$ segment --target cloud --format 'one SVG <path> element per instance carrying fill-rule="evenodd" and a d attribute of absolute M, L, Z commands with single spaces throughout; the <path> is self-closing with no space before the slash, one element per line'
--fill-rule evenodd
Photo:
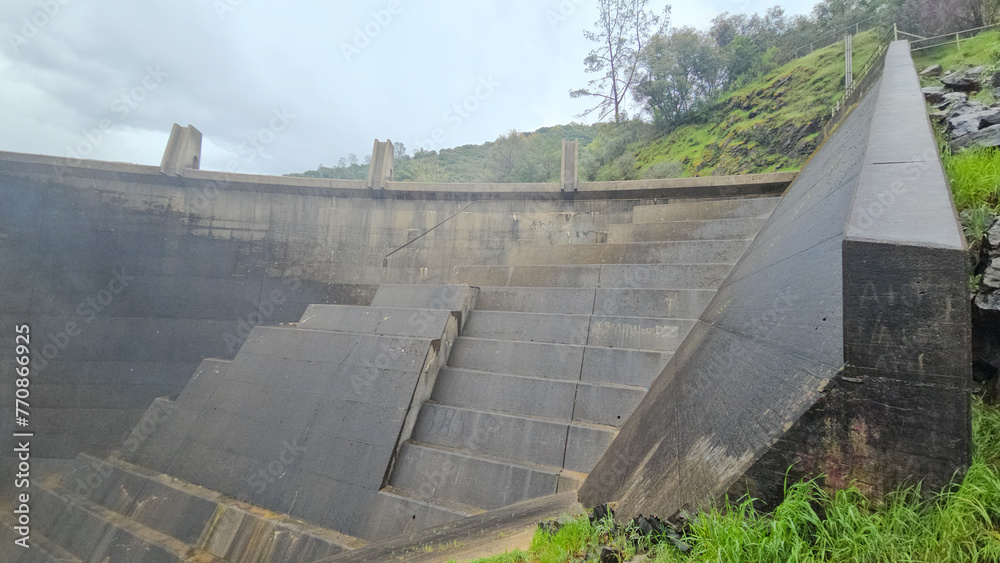
<path fill-rule="evenodd" d="M 276 174 L 303 171 L 353 152 L 363 158 L 375 138 L 403 141 L 412 150 L 441 127 L 446 131 L 446 146 L 485 142 L 510 129 L 531 130 L 546 125 L 570 122 L 587 107 L 587 100 L 570 100 L 568 91 L 586 84 L 582 61 L 592 46 L 581 35 L 597 19 L 594 0 L 515 0 L 487 3 L 440 0 L 432 4 L 406 0 L 270 3 L 254 0 L 176 0 L 168 4 L 115 0 L 7 0 L 0 7 L 0 104 L 17 110 L 0 113 L 0 150 L 66 155 L 74 147 L 86 147 L 95 130 L 105 135 L 88 157 L 157 165 L 173 122 L 196 125 L 205 136 L 204 169 L 224 169 L 268 123 L 275 110 L 286 110 L 297 117 L 253 159 L 241 159 L 241 171 Z M 674 24 L 704 24 L 720 11 L 763 10 L 766 6 L 740 0 L 674 5 Z M 455 128 L 445 112 L 474 94 L 481 78 L 491 76 L 501 85 Z M 549 16 L 563 2 L 576 6 L 555 25 Z M 350 57 L 344 57 L 344 45 L 354 46 L 360 31 L 368 41 Z M 150 70 L 163 78 L 151 89 Z"/>

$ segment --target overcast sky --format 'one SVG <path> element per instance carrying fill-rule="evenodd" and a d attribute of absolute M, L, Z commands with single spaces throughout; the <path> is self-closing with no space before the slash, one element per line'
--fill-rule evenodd
<path fill-rule="evenodd" d="M 139 2 L 132 0 L 4 0 L 0 6 L 0 150 L 158 165 L 173 122 L 195 125 L 204 135 L 202 169 L 281 174 L 334 165 L 340 156 L 370 154 L 373 139 L 402 141 L 410 151 L 420 146 L 436 149 L 488 141 L 511 129 L 523 131 L 572 122 L 591 102 L 570 98 L 567 91 L 587 84 L 582 62 L 592 46 L 582 35 L 597 20 L 596 0 L 409 1 L 385 0 L 265 2 L 261 0 L 174 0 L 170 2 Z M 737 0 L 674 1 L 672 23 L 706 28 L 714 16 L 723 12 L 762 12 L 775 1 Z M 779 1 L 789 14 L 809 13 L 814 0 Z M 659 12 L 668 2 L 651 0 Z"/>

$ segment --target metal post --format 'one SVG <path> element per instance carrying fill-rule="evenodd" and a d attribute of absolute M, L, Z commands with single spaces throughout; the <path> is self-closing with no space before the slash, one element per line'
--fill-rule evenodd
<path fill-rule="evenodd" d="M 899 39 L 899 35 L 898 26 L 899 25 L 894 23 L 894 36 L 896 41 L 900 40 Z"/>
<path fill-rule="evenodd" d="M 845 91 L 850 92 L 853 85 L 853 36 L 847 35 L 845 38 Z"/>
<path fill-rule="evenodd" d="M 960 42 L 960 33 L 956 33 L 956 44 L 958 51 L 961 51 Z"/>

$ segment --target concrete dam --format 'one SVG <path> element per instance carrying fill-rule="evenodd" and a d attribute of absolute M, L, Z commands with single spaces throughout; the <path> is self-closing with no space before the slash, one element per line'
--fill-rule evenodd
<path fill-rule="evenodd" d="M 414 546 L 456 537 L 470 548 L 578 507 L 614 501 L 622 517 L 697 509 L 748 490 L 767 504 L 780 498 L 785 476 L 818 476 L 829 489 L 856 483 L 876 495 L 916 478 L 938 489 L 969 464 L 970 325 L 963 242 L 906 42 L 895 42 L 858 104 L 799 173 L 621 182 L 578 182 L 575 142 L 564 142 L 562 182 L 555 184 L 422 184 L 392 181 L 392 144 L 376 141 L 367 182 L 257 176 L 199 170 L 201 133 L 176 125 L 160 167 L 0 152 L 0 317 L 10 343 L 22 326 L 30 330 L 30 353 L 9 344 L 0 349 L 3 403 L 28 396 L 30 425 L 3 418 L 5 472 L 25 467 L 18 448 L 30 441 L 31 489 L 5 490 L 2 558 L 12 561 L 332 561 L 435 560 Z M 29 534 L 31 550 L 14 543 Z M 30 395 L 14 384 L 28 378 Z"/>

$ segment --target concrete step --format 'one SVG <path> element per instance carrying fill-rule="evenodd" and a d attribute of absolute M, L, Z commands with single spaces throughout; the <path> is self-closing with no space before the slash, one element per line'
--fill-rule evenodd
<path fill-rule="evenodd" d="M 480 291 L 476 306 L 477 311 L 500 311 L 561 314 L 582 314 L 591 315 L 682 319 L 697 320 L 715 295 L 715 289 L 695 290 L 627 289 L 619 288 L 565 288 L 494 286 L 479 286 Z"/>
<path fill-rule="evenodd" d="M 308 306 L 297 325 L 298 328 L 390 336 L 410 336 L 426 338 L 439 338 L 446 328 L 450 311 L 439 309 L 394 308 L 335 305 L 319 305 L 313 304 Z"/>
<path fill-rule="evenodd" d="M 590 315 L 594 312 L 595 289 L 581 288 L 554 288 L 499 286 L 480 286 L 480 292 L 476 307 L 477 311 L 488 310 L 533 313 L 566 314 L 581 314 Z"/>
<path fill-rule="evenodd" d="M 637 224 L 642 223 L 654 223 L 668 221 L 726 219 L 754 217 L 752 218 L 769 217 L 780 200 L 780 197 L 765 197 L 763 198 L 754 198 L 662 204 L 658 205 L 641 205 L 634 207 L 632 222 Z"/>
<path fill-rule="evenodd" d="M 432 491 L 425 482 L 420 489 L 429 496 L 423 499 L 421 493 L 391 486 L 381 489 L 376 498 L 372 517 L 365 535 L 367 539 L 376 542 L 404 534 L 408 534 L 483 513 L 482 509 L 443 499 L 430 499 Z"/>
<path fill-rule="evenodd" d="M 519 247 L 512 249 L 506 262 L 511 265 L 602 264 L 626 264 L 735 263 L 742 256 L 749 244 L 749 240 L 693 240 L 688 241 L 631 242 L 626 244 L 601 244 Z M 477 264 L 490 264 L 491 262 L 467 262 L 458 263 Z"/>
<path fill-rule="evenodd" d="M 647 388 L 627 385 L 585 382 L 491 372 L 472 369 L 450 367 L 442 369 L 430 399 L 436 403 L 463 408 L 488 411 L 518 416 L 528 416 L 620 427 L 645 395 Z"/>
<path fill-rule="evenodd" d="M 195 372 L 175 401 L 177 406 L 183 406 L 187 409 L 197 411 L 214 391 L 222 380 L 232 360 L 216 359 L 212 358 L 202 360 Z M 165 411 L 174 410 L 164 403 Z M 167 398 L 160 398 L 155 401 L 167 401 Z M 150 408 L 145 415 L 150 415 Z M 154 422 L 150 423 L 159 424 Z"/>
<path fill-rule="evenodd" d="M 192 547 L 181 541 L 142 525 L 111 510 L 80 497 L 64 492 L 56 492 L 40 486 L 33 495 L 35 517 L 34 524 L 52 541 L 79 558 L 90 561 L 110 561 L 126 563 L 169 563 L 191 561 L 202 563 L 225 563 L 222 559 Z"/>
<path fill-rule="evenodd" d="M 82 560 L 50 540 L 40 532 L 37 526 L 32 526 L 29 533 L 28 542 L 29 548 L 25 548 L 13 542 L 22 537 L 13 529 L 17 524 L 12 520 L 12 516 L 5 513 L 0 518 L 0 561 L 23 563 L 82 563 Z"/>
<path fill-rule="evenodd" d="M 646 387 L 658 376 L 672 356 L 672 352 L 605 347 L 523 342 L 467 337 L 459 337 L 462 348 L 459 356 L 453 349 L 448 366 L 483 371 L 571 381 L 578 380 L 594 383 L 607 383 Z"/>
<path fill-rule="evenodd" d="M 423 405 L 413 435 L 415 441 L 451 447 L 512 460 L 563 468 L 585 473 L 589 471 L 617 433 L 614 427 L 569 422 L 548 418 L 512 415 L 429 402 Z"/>
<path fill-rule="evenodd" d="M 389 308 L 442 309 L 452 311 L 460 311 L 464 313 L 475 308 L 476 299 L 478 292 L 476 288 L 459 285 L 422 285 L 400 284 L 381 284 L 378 289 L 371 304 L 372 307 Z"/>
<path fill-rule="evenodd" d="M 696 320 L 700 317 L 715 295 L 716 289 L 644 289 L 602 288 L 596 290 L 593 313 L 597 315 L 679 319 Z"/>
<path fill-rule="evenodd" d="M 288 516 L 271 512 L 212 491 L 114 458 L 103 460 L 82 453 L 77 459 L 77 467 L 63 476 L 59 489 L 112 511 L 139 524 L 216 556 L 230 560 L 247 560 L 279 562 L 316 559 L 359 547 L 364 543 L 358 539 L 316 526 Z"/>
<path fill-rule="evenodd" d="M 584 346 L 476 338 L 462 336 L 457 338 L 448 362 L 448 367 L 464 368 L 497 373 L 543 377 L 549 379 L 573 381 L 579 380 L 583 362 Z"/>
<path fill-rule="evenodd" d="M 723 219 L 676 221 L 640 224 L 616 224 L 609 227 L 608 244 L 623 244 L 635 242 L 701 240 L 744 240 L 753 238 L 767 220 L 763 218 L 738 218 L 734 219 Z"/>
<path fill-rule="evenodd" d="M 613 264 L 609 265 L 561 265 L 505 266 L 471 265 L 453 267 L 449 280 L 454 283 L 473 285 L 478 287 L 487 286 L 604 288 L 683 289 L 714 289 L 719 287 L 735 264 Z"/>
<path fill-rule="evenodd" d="M 590 315 L 579 315 L 486 311 L 477 311 L 470 312 L 468 320 L 462 335 L 467 337 L 549 343 L 576 344 L 586 344 L 590 323 Z"/>
<path fill-rule="evenodd" d="M 664 351 L 674 351 L 695 323 L 690 320 L 675 320 L 638 317 L 621 317 L 488 311 L 472 311 L 463 333 L 465 337 L 533 342 L 554 343 Z"/>
<path fill-rule="evenodd" d="M 457 449 L 417 442 L 407 442 L 402 449 L 393 470 L 391 481 L 393 487 L 417 491 L 424 488 L 432 502 L 444 500 L 489 510 L 503 507 L 522 501 L 556 493 L 571 487 L 575 484 L 571 480 L 561 483 L 562 472 L 559 468 L 515 462 Z"/>

